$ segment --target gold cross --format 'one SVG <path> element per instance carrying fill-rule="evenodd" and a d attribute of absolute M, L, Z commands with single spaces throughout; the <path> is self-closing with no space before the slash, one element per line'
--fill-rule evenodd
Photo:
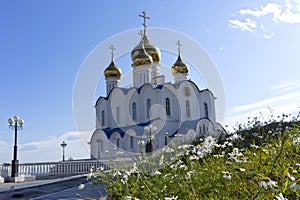
<path fill-rule="evenodd" d="M 112 61 L 114 57 L 114 50 L 116 50 L 116 49 L 112 43 L 110 47 L 107 48 L 111 49 Z"/>
<path fill-rule="evenodd" d="M 176 44 L 178 47 L 178 55 L 180 55 L 180 51 L 181 49 L 180 48 L 182 45 L 180 41 L 178 40 Z"/>
<path fill-rule="evenodd" d="M 146 28 L 146 19 L 150 19 L 150 17 L 148 17 L 146 11 L 145 10 L 141 13 L 143 14 L 139 14 L 139 17 L 142 17 L 144 19 L 144 23 L 143 24 L 145 30 Z"/>

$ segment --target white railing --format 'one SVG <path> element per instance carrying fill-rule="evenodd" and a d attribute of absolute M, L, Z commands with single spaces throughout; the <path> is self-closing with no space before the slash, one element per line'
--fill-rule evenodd
<path fill-rule="evenodd" d="M 94 160 L 89 160 L 87 161 L 68 161 L 56 162 L 34 163 L 26 163 L 18 165 L 18 172 L 19 176 L 33 176 L 40 177 L 54 175 L 59 175 L 84 174 L 89 172 L 93 167 L 94 169 L 103 168 L 103 170 L 118 169 L 122 169 L 128 165 L 132 161 L 123 161 L 101 160 L 102 161 Z M 6 179 L 10 176 L 11 172 L 11 164 L 0 164 L 0 176 Z"/>

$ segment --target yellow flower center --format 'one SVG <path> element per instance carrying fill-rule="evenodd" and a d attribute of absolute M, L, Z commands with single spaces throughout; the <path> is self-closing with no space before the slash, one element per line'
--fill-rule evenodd
<path fill-rule="evenodd" d="M 262 181 L 266 182 L 270 182 L 272 180 L 268 177 L 265 177 Z"/>

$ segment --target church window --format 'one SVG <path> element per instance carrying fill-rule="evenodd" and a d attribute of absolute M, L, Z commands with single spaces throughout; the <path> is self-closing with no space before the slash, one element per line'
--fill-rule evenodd
<path fill-rule="evenodd" d="M 133 136 L 130 136 L 130 148 L 133 149 L 134 144 L 134 140 Z"/>
<path fill-rule="evenodd" d="M 187 99 L 186 104 L 186 117 L 190 117 L 190 103 Z"/>
<path fill-rule="evenodd" d="M 116 119 L 117 123 L 120 123 L 120 108 L 118 105 L 116 108 Z"/>
<path fill-rule="evenodd" d="M 171 115 L 170 106 L 170 99 L 168 98 L 166 98 L 166 115 L 169 116 Z"/>
<path fill-rule="evenodd" d="M 168 135 L 165 135 L 165 146 L 168 145 Z"/>
<path fill-rule="evenodd" d="M 150 116 L 151 100 L 148 98 L 146 104 L 147 102 L 147 118 L 151 117 Z"/>
<path fill-rule="evenodd" d="M 205 117 L 208 118 L 208 107 L 207 103 L 204 103 L 204 105 Z"/>
<path fill-rule="evenodd" d="M 118 137 L 116 140 L 116 144 L 119 149 L 120 146 L 120 139 Z"/>
<path fill-rule="evenodd" d="M 136 120 L 137 116 L 137 114 L 136 110 L 137 112 L 136 108 L 136 104 L 135 101 L 132 105 L 132 116 L 133 120 Z"/>
<path fill-rule="evenodd" d="M 105 112 L 106 111 L 102 110 L 101 115 L 101 126 L 105 126 Z"/>
<path fill-rule="evenodd" d="M 144 81 L 142 82 L 145 83 L 146 83 L 146 76 L 147 75 L 143 74 Z"/>
<path fill-rule="evenodd" d="M 140 72 L 140 84 L 142 84 L 142 74 Z"/>

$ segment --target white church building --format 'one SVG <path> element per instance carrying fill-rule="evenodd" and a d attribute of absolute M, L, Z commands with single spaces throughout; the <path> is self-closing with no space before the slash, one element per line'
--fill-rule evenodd
<path fill-rule="evenodd" d="M 188 79 L 189 68 L 182 58 L 180 50 L 181 45 L 179 41 L 176 43 L 178 46 L 178 57 L 174 59 L 174 64 L 170 67 L 173 77 L 173 81 L 169 82 L 165 82 L 165 76 L 160 73 L 160 64 L 161 54 L 159 49 L 150 40 L 147 34 L 146 25 L 146 12 L 139 16 L 144 17 L 144 31 L 141 32 L 141 39 L 131 52 L 131 57 L 133 72 L 133 87 L 125 88 L 120 86 L 120 81 L 122 74 L 121 70 L 115 62 L 113 55 L 114 47 L 111 45 L 112 55 L 110 63 L 104 72 L 106 83 L 106 96 L 99 97 L 95 104 L 96 118 L 96 129 L 92 135 L 90 142 L 91 159 L 106 159 L 109 157 L 139 155 L 142 152 L 152 152 L 161 149 L 173 140 L 190 141 L 197 137 L 204 137 L 208 135 L 217 135 L 224 131 L 223 127 L 216 122 L 215 101 L 214 94 L 208 89 L 200 89 L 193 81 Z"/>

